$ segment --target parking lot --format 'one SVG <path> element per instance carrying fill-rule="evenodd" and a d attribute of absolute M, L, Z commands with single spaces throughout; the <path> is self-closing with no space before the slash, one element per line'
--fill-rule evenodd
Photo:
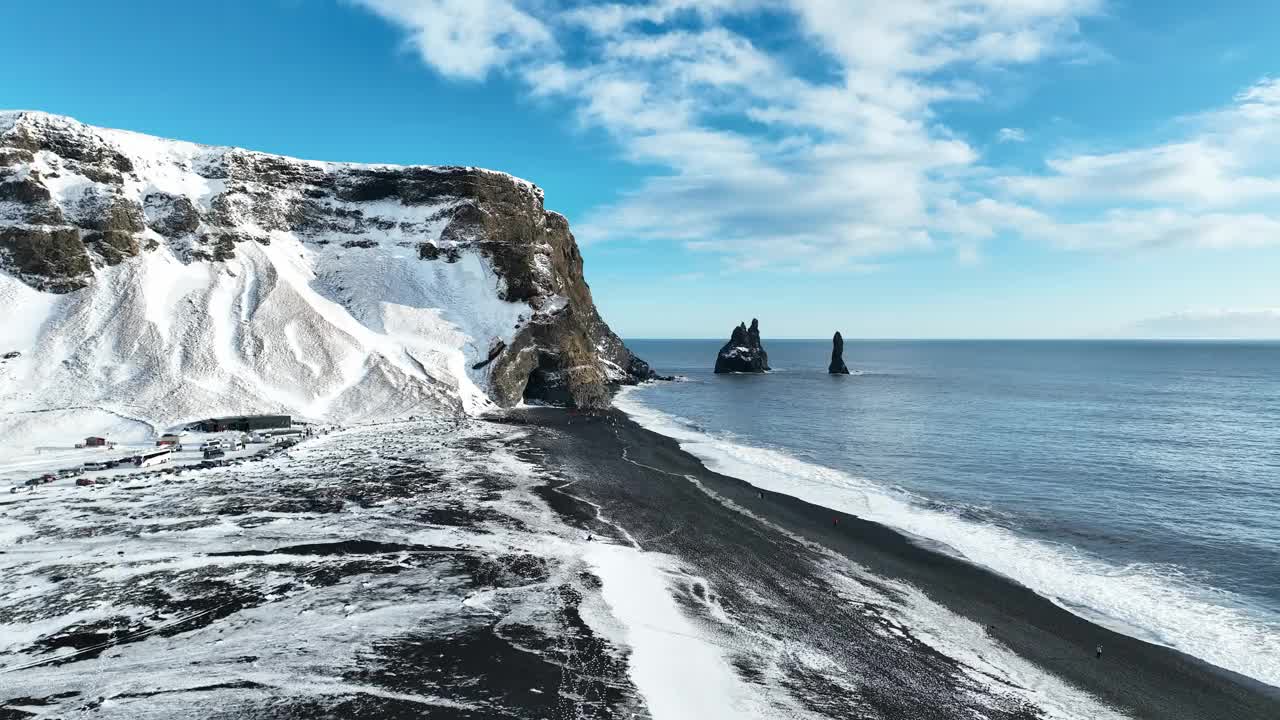
<path fill-rule="evenodd" d="M 245 435 L 238 432 L 207 433 L 185 432 L 180 435 L 181 449 L 171 453 L 166 462 L 141 468 L 127 460 L 160 449 L 155 442 L 143 443 L 121 443 L 100 447 L 36 448 L 21 454 L 10 454 L 0 459 L 0 492 L 39 492 L 46 488 L 77 487 L 77 481 L 90 480 L 95 484 L 107 483 L 132 475 L 175 467 L 198 465 L 206 460 L 202 447 L 209 441 L 221 441 L 225 451 L 215 459 L 225 461 L 248 457 L 270 449 L 283 438 L 267 438 L 263 441 L 246 443 L 241 449 L 231 449 L 234 439 Z M 116 467 L 107 469 L 88 469 L 84 467 L 113 462 L 119 463 Z M 33 480 L 50 475 L 56 477 L 52 481 L 27 484 Z M 81 470 L 75 474 L 66 473 L 73 469 Z"/>

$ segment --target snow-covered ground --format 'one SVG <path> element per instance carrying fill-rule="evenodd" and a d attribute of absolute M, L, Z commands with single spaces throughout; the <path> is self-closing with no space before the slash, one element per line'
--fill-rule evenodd
<path fill-rule="evenodd" d="M 546 478 L 514 429 L 464 420 L 367 425 L 315 438 L 278 455 L 229 467 L 141 476 L 93 488 L 50 487 L 40 493 L 0 496 L 0 709 L 53 718 L 93 709 L 103 718 L 316 717 L 456 716 L 461 717 L 759 717 L 763 691 L 738 678 L 715 641 L 677 606 L 670 589 L 679 571 L 673 559 L 598 538 L 589 542 L 532 493 Z"/>
<path fill-rule="evenodd" d="M 52 484 L 35 493 L 0 496 L 0 709 L 41 718 L 67 717 L 88 710 L 103 718 L 343 717 L 652 718 L 656 720 L 823 717 L 859 698 L 860 684 L 897 666 L 852 668 L 837 658 L 849 638 L 810 637 L 781 586 L 722 568 L 696 568 L 707 559 L 653 551 L 672 532 L 633 538 L 626 515 L 613 517 L 584 490 L 598 479 L 545 458 L 542 431 L 459 418 L 365 425 L 313 438 L 282 452 L 230 466 L 128 476 L 92 488 Z M 916 648 L 905 656 L 943 667 L 931 681 L 985 696 L 965 702 L 995 708 L 1032 701 L 1044 715 L 993 712 L 989 717 L 1113 718 L 1115 713 L 1004 650 L 978 626 L 944 610 L 908 586 L 872 576 L 848 560 L 790 535 L 703 487 L 705 495 L 757 523 L 748 535 L 764 531 L 795 547 L 797 569 L 816 559 L 813 592 L 844 605 L 874 639 Z"/>
<path fill-rule="evenodd" d="M 526 306 L 497 299 L 497 278 L 477 254 L 467 253 L 456 263 L 420 261 L 410 249 L 319 252 L 292 237 L 276 237 L 270 246 L 243 244 L 236 258 L 219 264 L 184 264 L 160 249 L 103 271 L 92 287 L 62 296 L 38 292 L 0 271 L 0 302 L 22 322 L 0 324 L 0 348 L 23 353 L 0 364 L 0 446 L 9 448 L 63 443 L 92 434 L 142 441 L 188 421 L 228 414 L 285 413 L 305 419 L 359 421 L 486 406 L 486 396 L 470 373 L 469 362 L 484 357 L 494 337 L 510 343 Z M 348 285 L 361 289 L 345 306 L 329 297 Z"/>

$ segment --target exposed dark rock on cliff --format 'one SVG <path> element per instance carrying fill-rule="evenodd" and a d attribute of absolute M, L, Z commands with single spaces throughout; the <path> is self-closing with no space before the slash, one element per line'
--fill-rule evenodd
<path fill-rule="evenodd" d="M 475 338 L 482 349 L 466 359 L 496 402 L 507 407 L 525 399 L 593 407 L 607 406 L 610 386 L 655 379 L 652 369 L 629 351 L 598 314 L 583 274 L 582 259 L 565 217 L 544 209 L 542 189 L 506 174 L 469 167 L 375 166 L 311 162 L 236 149 L 177 144 L 163 158 L 188 184 L 148 189 L 148 163 L 130 149 L 135 136 L 92 128 L 66 118 L 37 113 L 0 113 L 0 266 L 35 288 L 63 294 L 88 287 L 102 270 L 163 246 L 183 263 L 228 261 L 247 241 L 269 246 L 273 233 L 288 233 L 309 245 L 339 247 L 350 253 L 378 253 L 388 245 L 404 247 L 422 262 L 457 263 L 465 253 L 479 253 L 501 281 L 497 291 L 504 301 L 527 304 L 533 313 L 523 319 L 512 341 L 499 347 L 488 338 Z M 182 189 L 194 185 L 208 189 L 194 194 Z"/>
<path fill-rule="evenodd" d="M 722 347 L 717 356 L 714 373 L 762 373 L 769 370 L 767 353 L 762 346 L 757 319 L 753 319 L 749 328 L 744 322 L 733 330 L 730 340 Z"/>
<path fill-rule="evenodd" d="M 844 342 L 841 334 L 838 330 L 834 335 L 833 340 L 833 346 L 829 370 L 829 374 L 850 374 L 843 358 L 843 354 Z"/>
<path fill-rule="evenodd" d="M 8 267 L 20 274 L 34 287 L 51 292 L 62 293 L 73 291 L 87 285 L 91 269 L 88 253 L 77 229 L 57 228 L 0 227 L 0 250 Z"/>

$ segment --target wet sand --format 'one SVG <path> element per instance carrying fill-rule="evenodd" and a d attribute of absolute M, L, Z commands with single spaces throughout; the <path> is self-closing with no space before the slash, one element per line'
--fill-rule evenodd
<path fill-rule="evenodd" d="M 799 676 L 797 696 L 832 698 L 831 708 L 813 707 L 834 717 L 844 716 L 841 707 L 861 707 L 891 718 L 945 718 L 966 716 L 967 710 L 956 703 L 963 691 L 938 680 L 955 668 L 924 645 L 865 631 L 866 617 L 850 612 L 799 557 L 803 551 L 764 520 L 844 556 L 879 576 L 909 583 L 946 608 L 988 628 L 988 633 L 1013 652 L 1132 717 L 1156 720 L 1273 720 L 1280 717 L 1280 690 L 1207 664 L 1187 655 L 1105 629 L 1063 609 L 1018 584 L 968 563 L 924 548 L 885 526 L 756 488 L 740 480 L 711 472 L 672 440 L 641 428 L 617 410 L 593 415 L 536 409 L 511 414 L 504 422 L 538 426 L 551 431 L 534 433 L 529 441 L 543 448 L 548 465 L 564 468 L 567 488 L 546 497 L 557 510 L 584 529 L 606 535 L 617 530 L 605 527 L 581 501 L 589 501 L 645 549 L 673 554 L 706 572 L 743 610 L 752 610 L 749 599 L 732 597 L 732 585 L 770 589 L 771 613 L 785 630 L 814 643 L 823 643 L 846 664 L 869 676 L 862 689 L 843 698 L 840 690 L 817 683 L 807 689 Z M 1008 708 L 994 717 L 1038 717 L 1034 708 Z M 730 508 L 706 492 L 716 493 L 761 519 Z M 1105 650 L 1100 660 L 1094 654 L 1098 644 Z"/>

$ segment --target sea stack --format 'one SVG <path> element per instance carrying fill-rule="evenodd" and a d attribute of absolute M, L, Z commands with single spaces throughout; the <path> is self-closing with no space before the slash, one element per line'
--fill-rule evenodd
<path fill-rule="evenodd" d="M 762 373 L 769 370 L 767 354 L 761 344 L 758 321 L 753 319 L 749 328 L 743 322 L 733 330 L 730 340 L 719 351 L 715 366 L 715 373 Z"/>
<path fill-rule="evenodd" d="M 841 334 L 838 330 L 833 337 L 833 346 L 829 370 L 829 374 L 849 374 L 849 371 L 843 359 L 843 339 Z"/>

